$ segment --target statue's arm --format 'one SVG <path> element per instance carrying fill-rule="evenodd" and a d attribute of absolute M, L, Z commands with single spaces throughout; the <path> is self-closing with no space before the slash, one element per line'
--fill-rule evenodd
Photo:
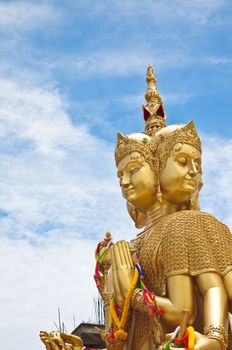
<path fill-rule="evenodd" d="M 164 312 L 162 316 L 165 322 L 174 327 L 180 324 L 183 316 L 183 310 L 188 308 L 189 312 L 188 323 L 190 324 L 194 321 L 195 315 L 195 292 L 193 280 L 192 278 L 186 275 L 178 275 L 174 276 L 168 277 L 167 281 L 168 297 L 164 297 L 156 296 L 156 300 L 159 307 L 163 309 Z M 132 299 L 132 307 L 142 312 L 147 313 L 147 307 L 145 302 L 139 289 L 135 289 Z"/>
<path fill-rule="evenodd" d="M 214 272 L 207 272 L 201 274 L 196 277 L 196 284 L 201 295 L 203 301 L 204 313 L 204 323 L 205 329 L 204 333 L 206 334 L 208 338 L 213 339 L 220 343 L 221 349 L 226 349 L 228 342 L 227 330 L 228 324 L 228 300 L 225 288 L 222 279 L 220 275 Z"/>
<path fill-rule="evenodd" d="M 227 349 L 227 337 L 226 333 L 228 317 L 228 309 L 226 292 L 221 277 L 215 273 L 203 273 L 196 277 L 196 284 L 203 299 L 204 311 L 204 321 L 206 332 L 206 336 L 199 334 L 196 349 L 219 349 L 223 350 Z M 180 324 L 183 316 L 183 310 L 187 309 L 190 311 L 187 323 L 192 324 L 195 318 L 195 291 L 193 278 L 185 275 L 176 275 L 167 278 L 168 298 L 156 296 L 156 300 L 158 304 L 164 311 L 162 318 L 170 325 L 174 327 Z M 145 303 L 140 290 L 136 289 L 134 292 L 132 299 L 132 307 L 143 313 L 147 313 L 147 307 Z"/>
<path fill-rule="evenodd" d="M 228 301 L 230 313 L 232 313 L 232 270 L 230 271 L 223 277 L 223 281 L 225 288 L 227 292 L 228 297 Z"/>
<path fill-rule="evenodd" d="M 185 275 L 175 275 L 167 278 L 167 293 L 168 297 L 161 297 L 157 296 L 156 299 L 159 306 L 164 310 L 163 319 L 169 324 L 175 326 L 180 324 L 183 316 L 183 309 L 189 309 L 188 323 L 191 324 L 194 322 L 195 316 L 195 288 L 193 279 L 189 276 Z"/>

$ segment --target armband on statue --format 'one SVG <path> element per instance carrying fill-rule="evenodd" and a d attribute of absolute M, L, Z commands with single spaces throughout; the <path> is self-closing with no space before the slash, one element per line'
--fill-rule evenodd
<path fill-rule="evenodd" d="M 145 280 L 142 271 L 141 267 L 137 262 L 135 266 L 139 272 L 139 276 L 138 280 L 140 287 L 135 289 L 132 296 L 132 307 L 137 310 L 144 314 L 147 314 L 152 319 L 155 315 L 159 316 L 163 314 L 163 311 L 158 305 L 155 298 L 155 295 L 151 293 L 149 289 L 147 288 Z"/>
<path fill-rule="evenodd" d="M 228 346 L 228 335 L 225 330 L 225 328 L 221 325 L 217 327 L 212 324 L 210 324 L 210 326 L 204 328 L 204 334 L 209 338 L 214 339 L 219 341 L 222 350 L 226 350 Z"/>

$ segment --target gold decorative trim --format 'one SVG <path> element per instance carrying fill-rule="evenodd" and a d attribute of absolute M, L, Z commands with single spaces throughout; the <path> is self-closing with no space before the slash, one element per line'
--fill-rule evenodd
<path fill-rule="evenodd" d="M 157 81 L 155 75 L 154 69 L 150 64 L 147 69 L 146 82 L 147 80 L 148 86 L 145 94 L 145 98 L 148 104 L 142 106 L 144 115 L 145 127 L 145 132 L 149 135 L 154 135 L 157 131 L 166 126 L 165 122 L 166 120 L 166 116 L 164 107 L 162 99 L 156 86 Z"/>
<path fill-rule="evenodd" d="M 226 350 L 228 346 L 228 335 L 225 330 L 225 328 L 221 325 L 217 326 L 219 327 L 212 325 L 214 324 L 210 324 L 210 326 L 204 328 L 204 333 L 208 338 L 215 339 L 219 341 L 223 350 Z"/>

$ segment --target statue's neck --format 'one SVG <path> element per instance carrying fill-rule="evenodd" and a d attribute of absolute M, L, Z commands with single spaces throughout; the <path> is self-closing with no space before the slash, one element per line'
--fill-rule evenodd
<path fill-rule="evenodd" d="M 178 211 L 178 206 L 163 200 L 162 203 L 158 202 L 157 202 L 151 207 L 147 210 L 146 214 L 145 229 L 147 229 L 156 223 L 161 217 L 169 215 Z"/>
<path fill-rule="evenodd" d="M 162 201 L 161 207 L 162 205 L 162 215 L 165 216 L 172 214 L 178 211 L 179 211 L 179 209 L 177 205 L 167 202 L 164 198 Z"/>
<path fill-rule="evenodd" d="M 157 203 L 153 204 L 153 206 L 148 209 L 146 213 L 145 229 L 147 229 L 153 225 L 162 217 L 162 212 L 161 205 L 158 201 Z"/>

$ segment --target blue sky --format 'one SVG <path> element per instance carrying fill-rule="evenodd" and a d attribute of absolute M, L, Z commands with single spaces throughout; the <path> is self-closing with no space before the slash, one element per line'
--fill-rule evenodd
<path fill-rule="evenodd" d="M 52 330 L 58 306 L 60 306 L 66 327 L 71 331 L 73 313 L 78 321 L 87 320 L 91 316 L 92 298 L 96 294 L 92 277 L 94 265 L 93 250 L 100 237 L 109 229 L 116 239 L 133 237 L 136 231 L 126 212 L 117 181 L 113 155 L 117 130 L 127 133 L 142 131 L 144 127 L 141 110 L 146 87 L 145 76 L 147 65 L 152 62 L 157 75 L 159 90 L 164 100 L 167 116 L 167 123 L 186 122 L 193 119 L 202 137 L 204 165 L 204 185 L 201 198 L 201 207 L 231 226 L 232 200 L 231 160 L 232 154 L 231 88 L 232 74 L 232 5 L 230 0 L 147 0 L 142 2 L 137 0 L 77 1 L 20 1 L 0 1 L 0 159 L 1 163 L 0 184 L 0 219 L 1 223 L 0 244 L 2 286 L 0 294 L 0 326 L 1 342 L 6 350 L 21 346 L 26 350 L 38 350 L 43 348 L 38 339 L 39 329 Z"/>

